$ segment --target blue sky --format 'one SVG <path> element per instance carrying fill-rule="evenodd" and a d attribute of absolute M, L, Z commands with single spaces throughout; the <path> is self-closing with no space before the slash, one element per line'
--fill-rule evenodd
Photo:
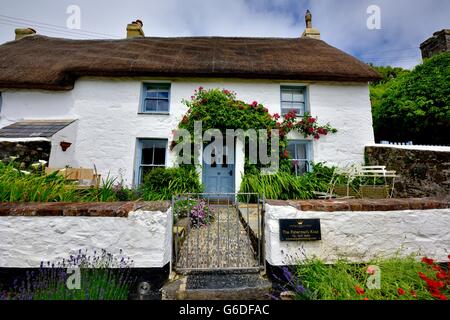
<path fill-rule="evenodd" d="M 213 36 L 299 37 L 304 29 L 304 12 L 309 8 L 313 15 L 313 25 L 320 30 L 323 40 L 367 62 L 371 62 L 377 65 L 392 65 L 410 68 L 421 62 L 419 45 L 436 31 L 450 27 L 450 1 L 446 0 L 313 0 L 137 0 L 118 1 L 93 0 L 0 0 L 0 43 L 13 40 L 15 27 L 34 27 L 40 34 L 71 38 L 124 38 L 126 23 L 139 18 L 144 22 L 144 29 L 147 36 Z M 68 5 L 78 5 L 81 11 L 81 30 L 67 30 L 66 21 L 70 15 L 66 13 Z M 366 11 L 370 5 L 376 5 L 380 8 L 381 30 L 368 30 L 366 22 L 369 17 Z"/>

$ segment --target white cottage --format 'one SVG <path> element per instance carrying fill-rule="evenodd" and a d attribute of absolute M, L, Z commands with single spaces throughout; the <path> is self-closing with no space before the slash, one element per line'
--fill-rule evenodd
<path fill-rule="evenodd" d="M 55 168 L 70 167 L 96 168 L 102 175 L 119 176 L 130 186 L 139 184 L 142 171 L 157 166 L 173 166 L 175 155 L 167 148 L 172 140 L 172 133 L 187 110 L 181 99 L 188 99 L 199 86 L 206 88 L 224 88 L 235 91 L 238 99 L 250 102 L 256 100 L 268 108 L 270 113 L 283 114 L 293 108 L 300 114 L 308 112 L 338 129 L 338 133 L 316 141 L 297 136 L 290 136 L 290 153 L 301 162 L 310 161 L 340 165 L 363 162 L 364 145 L 374 142 L 368 82 L 379 77 L 377 73 L 364 63 L 320 40 L 319 32 L 312 28 L 307 15 L 307 28 L 300 38 L 177 37 L 173 38 L 144 37 L 140 20 L 127 26 L 128 37 L 121 40 L 71 40 L 38 35 L 31 29 L 16 30 L 16 40 L 0 45 L 0 137 L 1 141 L 50 140 L 52 145 L 48 165 Z M 203 167 L 202 179 L 208 191 L 237 191 L 243 174 L 244 156 L 241 144 L 237 143 L 234 164 L 230 164 L 226 172 L 231 178 L 212 186 L 207 177 L 219 175 L 222 168 Z"/>

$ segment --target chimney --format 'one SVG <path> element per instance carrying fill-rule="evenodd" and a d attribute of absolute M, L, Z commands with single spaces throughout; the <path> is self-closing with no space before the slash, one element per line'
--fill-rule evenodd
<path fill-rule="evenodd" d="M 30 28 L 18 28 L 16 29 L 15 30 L 15 40 L 18 40 L 23 38 L 27 36 L 31 36 L 36 34 L 36 32 L 34 29 Z"/>
<path fill-rule="evenodd" d="M 137 20 L 127 25 L 127 38 L 145 37 L 145 35 L 143 29 L 142 30 L 143 24 L 141 20 Z"/>
<path fill-rule="evenodd" d="M 320 40 L 320 31 L 317 29 L 312 27 L 312 15 L 310 11 L 308 10 L 307 9 L 305 16 L 305 20 L 306 28 L 301 37 L 304 38 L 312 38 Z"/>

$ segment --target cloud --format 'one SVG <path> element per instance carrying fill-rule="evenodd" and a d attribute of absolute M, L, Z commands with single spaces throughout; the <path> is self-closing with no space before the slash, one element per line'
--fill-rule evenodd
<path fill-rule="evenodd" d="M 380 65 L 389 64 L 410 67 L 420 62 L 419 44 L 438 30 L 448 28 L 448 14 L 450 10 L 450 2 L 446 0 L 413 1 L 409 0 L 252 0 L 135 0 L 119 1 L 61 0 L 56 2 L 51 0 L 34 1 L 18 0 L 12 1 L 0 0 L 0 43 L 14 39 L 14 27 L 34 26 L 39 33 L 54 36 L 77 38 L 91 38 L 100 36 L 88 32 L 95 32 L 120 38 L 124 37 L 126 24 L 138 18 L 144 21 L 144 29 L 147 36 L 214 36 L 299 37 L 304 29 L 304 13 L 308 7 L 313 15 L 313 25 L 321 31 L 323 40 L 365 61 Z M 64 29 L 67 17 L 66 9 L 71 3 L 81 7 L 82 32 L 76 32 Z M 369 5 L 378 5 L 381 10 L 381 30 L 369 30 L 366 25 L 368 15 L 366 11 Z M 5 16 L 27 19 L 28 21 L 9 19 Z M 47 23 L 33 25 L 33 21 Z"/>

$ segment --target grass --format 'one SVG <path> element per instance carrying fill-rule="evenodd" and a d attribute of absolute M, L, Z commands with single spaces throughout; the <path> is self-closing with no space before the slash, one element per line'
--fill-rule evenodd
<path fill-rule="evenodd" d="M 330 184 L 333 180 L 335 185 L 340 184 L 347 185 L 348 177 L 343 174 L 336 173 L 336 167 L 332 167 L 326 166 L 322 163 L 312 164 L 312 170 L 296 177 L 292 172 L 280 171 L 275 174 L 267 175 L 262 175 L 258 173 L 245 174 L 241 183 L 240 192 L 247 193 L 255 193 L 264 194 L 266 199 L 285 200 L 293 200 L 312 199 L 316 197 L 315 192 L 329 192 Z M 359 190 L 360 185 L 380 185 L 384 184 L 384 180 L 379 178 L 375 179 L 362 177 L 357 177 L 351 181 L 350 186 L 353 190 Z"/>
<path fill-rule="evenodd" d="M 32 168 L 26 171 L 20 170 L 18 164 L 12 161 L 8 164 L 0 163 L 0 202 L 102 202 L 143 200 L 147 201 L 170 200 L 173 195 L 192 192 L 197 193 L 203 190 L 197 172 L 188 168 L 158 168 L 153 170 L 145 176 L 142 186 L 137 190 L 127 188 L 118 180 L 109 176 L 102 180 L 101 186 L 84 189 L 78 188 L 74 182 L 67 180 L 56 172 L 47 175 L 42 168 Z"/>
<path fill-rule="evenodd" d="M 334 171 L 334 168 L 326 167 L 320 164 L 315 164 L 312 171 L 300 176 L 296 176 L 289 172 L 278 171 L 278 173 L 269 175 L 253 174 L 245 174 L 241 183 L 240 192 L 249 193 L 255 193 L 264 194 L 266 199 L 290 200 L 301 199 L 311 199 L 315 197 L 314 192 L 326 192 Z"/>
<path fill-rule="evenodd" d="M 28 171 L 18 169 L 16 163 L 12 162 L 6 165 L 0 161 L 0 202 L 105 202 L 131 200 L 135 200 L 139 197 L 130 190 L 125 188 L 113 178 L 108 177 L 102 180 L 102 185 L 98 188 L 94 187 L 85 189 L 79 189 L 75 183 L 67 180 L 56 172 L 46 175 L 42 169 L 32 169 Z"/>
<path fill-rule="evenodd" d="M 80 196 L 76 189 L 75 185 L 71 184 L 62 177 L 58 176 L 56 172 L 49 175 L 46 175 L 40 172 L 36 172 L 28 173 L 25 171 L 18 170 L 13 162 L 6 165 L 0 162 L 0 202 L 29 202 L 68 201 L 73 201 L 79 198 Z"/>
<path fill-rule="evenodd" d="M 450 297 L 450 275 L 439 265 L 435 263 L 426 263 L 418 261 L 415 256 L 374 259 L 367 264 L 356 264 L 343 260 L 339 260 L 331 266 L 318 259 L 308 259 L 300 263 L 294 268 L 290 285 L 297 294 L 297 299 L 329 300 L 408 300 L 417 299 L 421 300 L 442 299 Z M 439 294 L 433 294 L 433 286 L 437 283 L 432 281 L 442 281 L 445 285 L 439 289 Z M 379 288 L 370 288 L 368 281 L 376 279 L 379 274 Z M 446 275 L 446 279 L 436 278 L 439 272 Z M 428 281 L 421 278 L 420 273 L 427 277 Z M 370 271 L 369 266 L 375 271 Z M 368 271 L 375 272 L 371 275 Z M 300 289 L 295 288 L 300 284 Z"/>

